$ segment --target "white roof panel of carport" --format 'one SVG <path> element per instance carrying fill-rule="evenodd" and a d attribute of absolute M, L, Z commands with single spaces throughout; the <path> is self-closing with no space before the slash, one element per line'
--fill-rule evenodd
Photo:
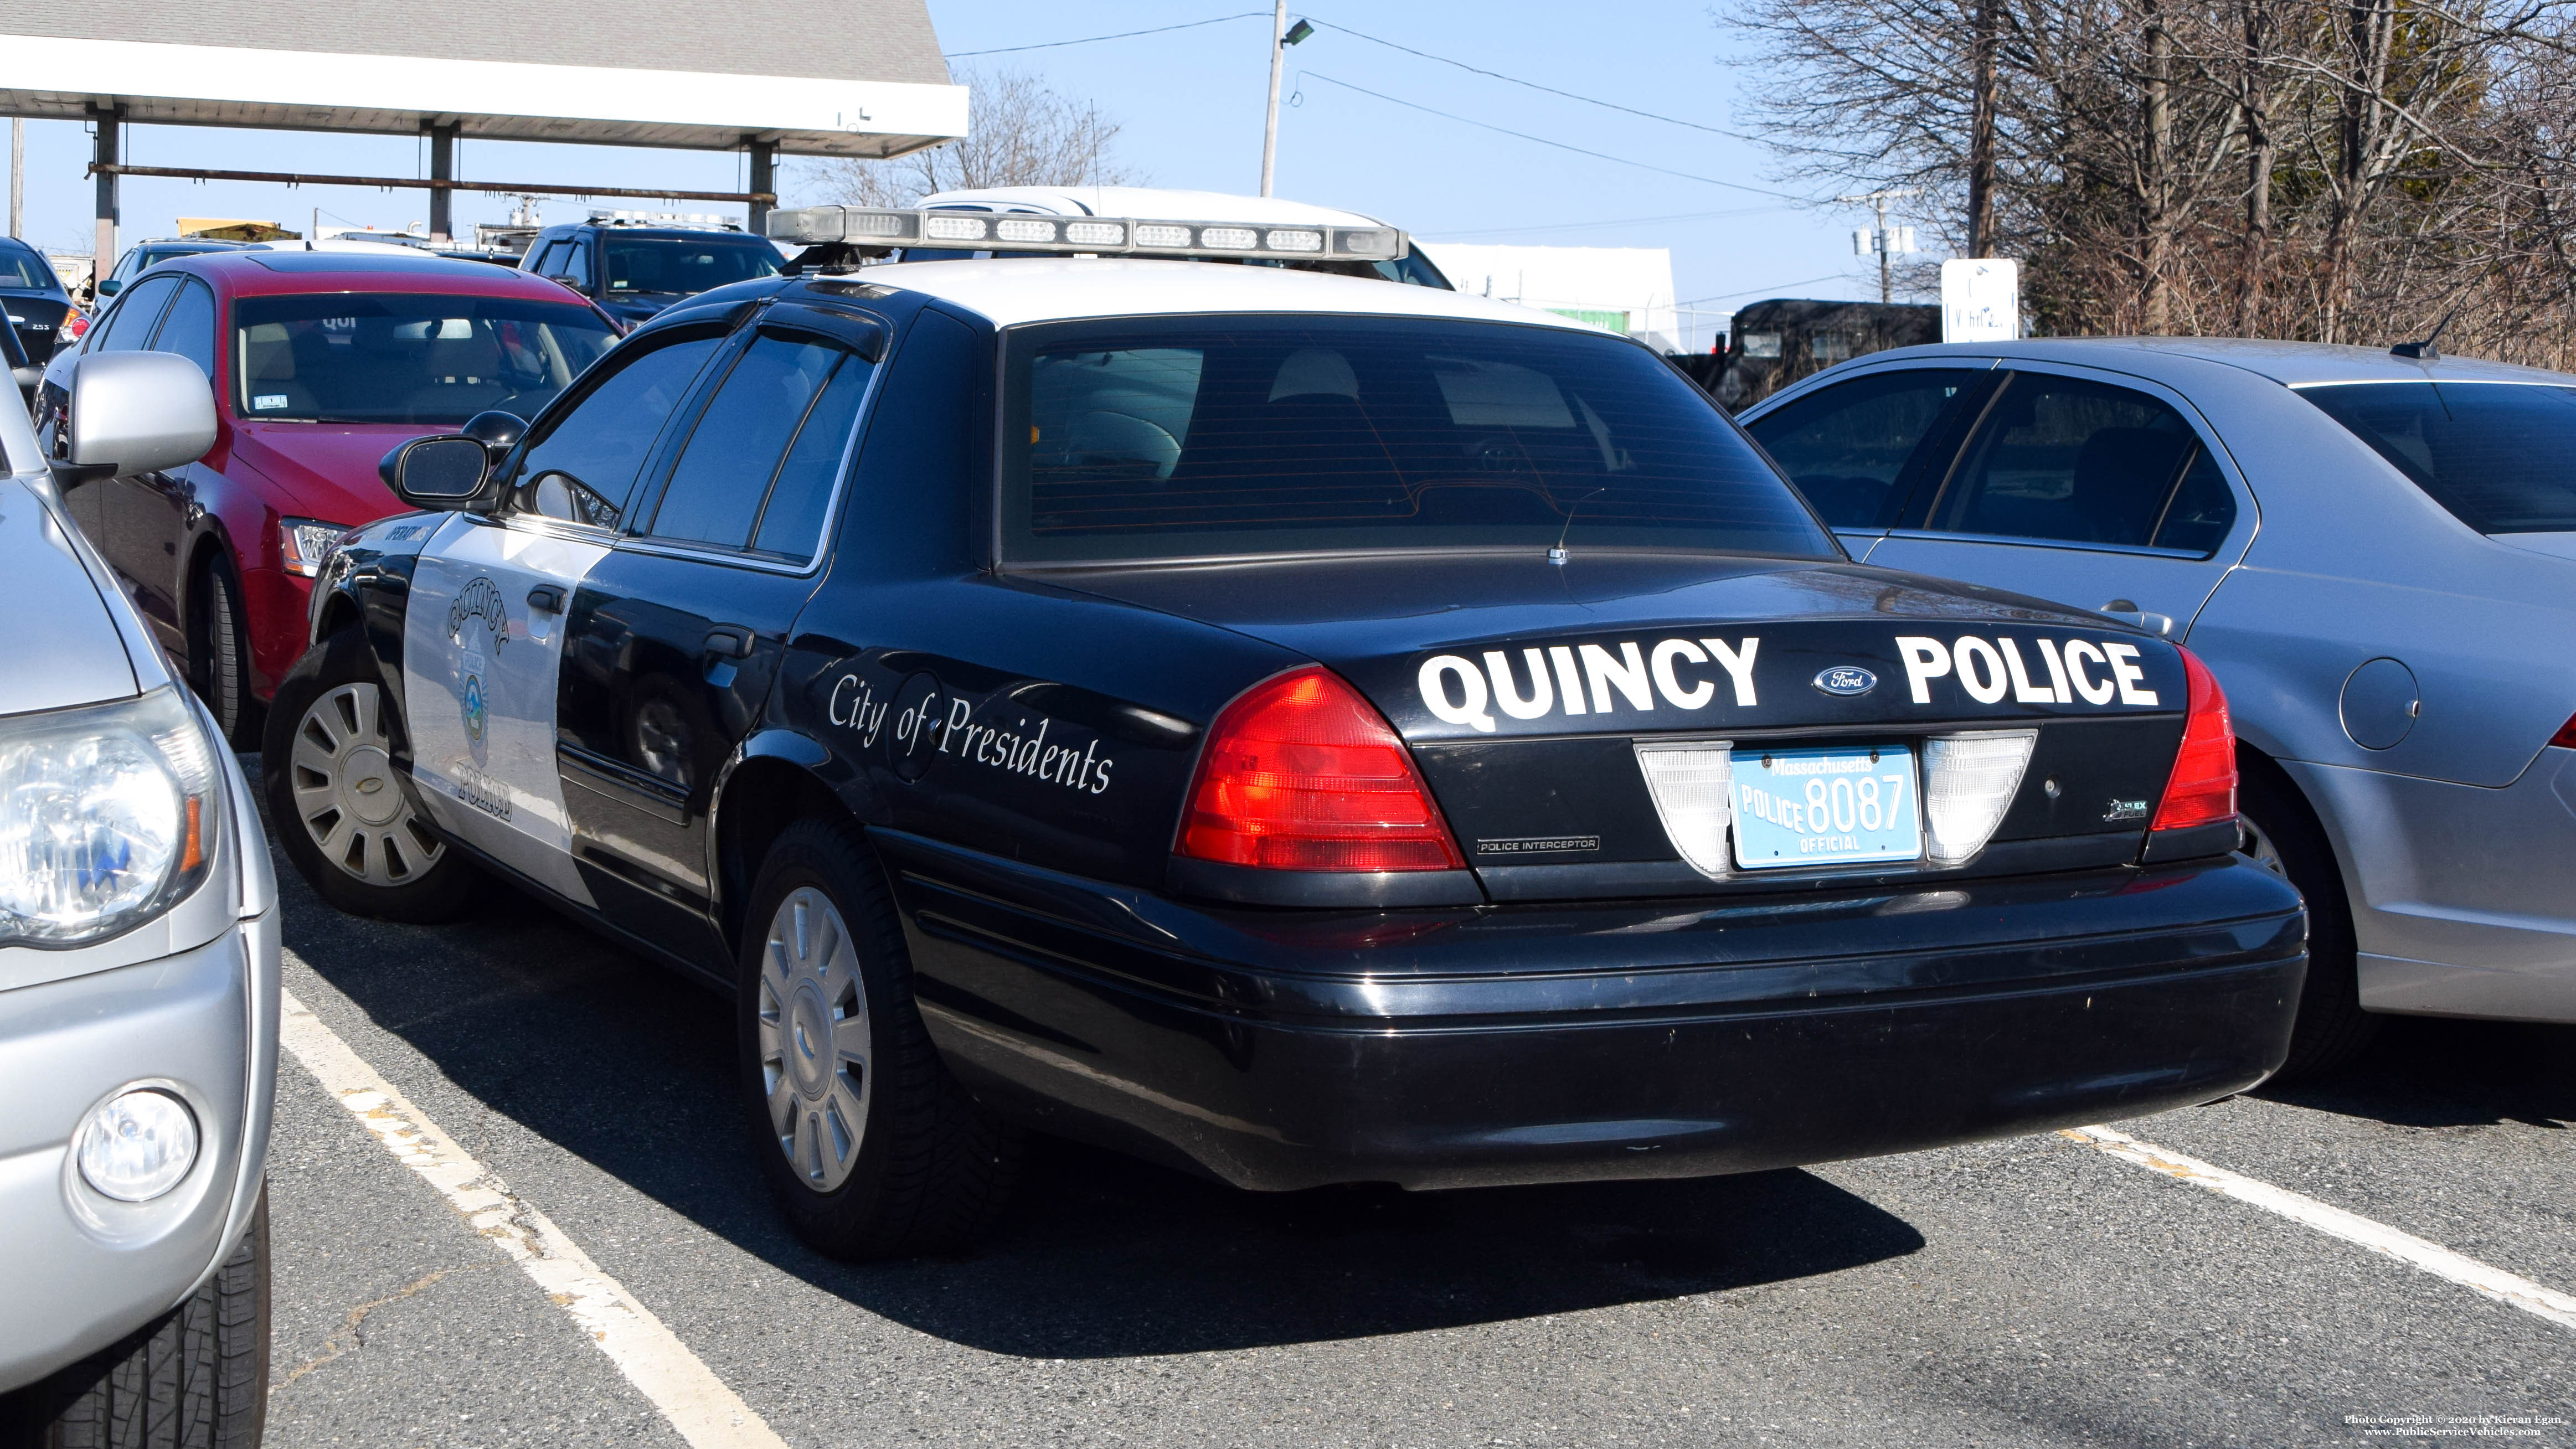
<path fill-rule="evenodd" d="M 965 134 L 968 93 L 950 82 L 923 0 L 848 0 L 830 25 L 796 27 L 788 44 L 777 9 L 729 0 L 686 6 L 647 6 L 632 0 L 448 0 L 426 7 L 400 0 L 80 0 L 35 0 L 0 17 L 0 114 L 72 119 L 113 103 L 132 121 L 415 134 L 426 122 L 454 123 L 465 137 L 724 149 L 761 139 L 790 154 L 892 155 Z"/>

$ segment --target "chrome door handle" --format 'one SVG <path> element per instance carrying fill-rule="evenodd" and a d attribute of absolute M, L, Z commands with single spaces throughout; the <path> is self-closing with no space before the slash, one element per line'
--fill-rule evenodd
<path fill-rule="evenodd" d="M 705 636 L 704 647 L 708 654 L 726 658 L 739 659 L 747 657 L 752 652 L 753 634 L 751 630 L 738 626 L 721 626 L 709 630 Z"/>

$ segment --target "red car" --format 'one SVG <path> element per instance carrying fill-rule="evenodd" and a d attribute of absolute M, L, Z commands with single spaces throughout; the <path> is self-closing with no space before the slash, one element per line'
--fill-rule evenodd
<path fill-rule="evenodd" d="M 617 340 L 610 317 L 551 281 L 485 264 L 430 258 L 268 250 L 215 253 L 161 262 L 124 289 L 77 350 L 68 348 L 50 365 L 36 406 L 40 437 L 65 403 L 73 360 L 96 351 L 152 350 L 186 355 L 207 372 L 218 401 L 216 445 L 184 470 L 73 485 L 65 502 L 125 582 L 146 617 L 235 741 L 256 741 L 260 706 L 305 649 L 310 581 L 324 548 L 342 531 L 404 509 L 377 476 L 378 460 L 405 438 L 456 431 L 477 414 L 496 410 L 529 419 Z"/>

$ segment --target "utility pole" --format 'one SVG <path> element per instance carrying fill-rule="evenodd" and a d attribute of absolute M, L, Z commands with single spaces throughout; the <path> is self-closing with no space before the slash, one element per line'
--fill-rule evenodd
<path fill-rule="evenodd" d="M 1917 188 L 1894 188 L 1836 198 L 1843 204 L 1871 204 L 1875 211 L 1877 224 L 1874 229 L 1854 230 L 1855 254 L 1876 253 L 1879 265 L 1882 305 L 1892 301 L 1891 253 L 1915 251 L 1913 227 L 1890 228 L 1888 224 L 1889 205 L 1893 201 L 1920 195 Z"/>
<path fill-rule="evenodd" d="M 1274 26 L 1270 59 L 1267 104 L 1259 193 L 1264 198 L 1273 196 L 1277 134 L 1285 49 L 1286 19 L 1286 0 L 1274 0 Z"/>
<path fill-rule="evenodd" d="M 24 173 L 25 159 L 24 118 L 13 118 L 11 124 L 9 219 L 8 234 L 13 237 L 22 237 L 24 232 Z"/>
<path fill-rule="evenodd" d="M 1287 24 L 1286 0 L 1274 0 L 1274 24 L 1259 195 L 1272 197 L 1285 49 L 1301 42 L 1313 34 L 1313 25 L 1301 18 L 1293 28 Z"/>

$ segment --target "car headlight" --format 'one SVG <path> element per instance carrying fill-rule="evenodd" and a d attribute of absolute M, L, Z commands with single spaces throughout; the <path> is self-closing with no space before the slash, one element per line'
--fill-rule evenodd
<path fill-rule="evenodd" d="M 76 1159 L 81 1176 L 95 1191 L 124 1202 L 143 1202 L 166 1193 L 186 1176 L 198 1153 L 199 1134 L 193 1114 L 178 1098 L 160 1090 L 144 1089 L 124 1092 L 97 1107 L 83 1125 L 76 1143 Z"/>
<path fill-rule="evenodd" d="M 105 939 L 148 921 L 205 879 L 221 827 L 212 745 L 175 684 L 130 701 L 0 720 L 0 943 L 62 948 Z"/>
<path fill-rule="evenodd" d="M 349 529 L 338 524 L 303 518 L 286 518 L 279 521 L 283 564 L 287 572 L 306 577 L 317 575 L 327 553 Z"/>

